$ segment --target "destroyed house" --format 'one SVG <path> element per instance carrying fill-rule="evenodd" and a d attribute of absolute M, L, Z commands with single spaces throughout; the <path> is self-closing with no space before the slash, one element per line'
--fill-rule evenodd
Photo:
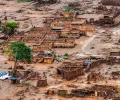
<path fill-rule="evenodd" d="M 115 71 L 117 72 L 112 72 L 111 75 L 113 78 L 114 79 L 120 79 L 120 71 Z"/>
<path fill-rule="evenodd" d="M 104 26 L 104 25 L 107 26 L 113 26 L 115 21 L 114 20 L 113 16 L 104 15 L 103 17 L 102 17 L 98 20 L 96 22 L 97 25 Z"/>
<path fill-rule="evenodd" d="M 95 31 L 95 27 L 92 25 L 84 24 L 86 25 L 80 25 L 75 28 L 78 30 L 84 32 L 90 32 L 88 31 L 92 32 Z"/>
<path fill-rule="evenodd" d="M 45 40 L 54 40 L 59 38 L 59 32 L 52 31 L 50 32 L 45 36 Z"/>
<path fill-rule="evenodd" d="M 62 62 L 64 63 L 60 65 L 57 69 L 57 74 L 61 76 L 62 78 L 67 80 L 71 80 L 81 75 L 83 75 L 84 71 L 83 73 L 83 66 L 82 68 L 83 62 L 74 62 L 74 63 L 70 61 L 67 62 Z"/>
<path fill-rule="evenodd" d="M 63 30 L 62 32 L 61 30 L 60 37 L 61 38 L 73 38 L 77 39 L 80 38 L 80 32 L 76 30 L 77 31 L 71 31 Z"/>
<path fill-rule="evenodd" d="M 110 52 L 109 55 L 109 59 L 108 57 L 109 63 L 118 63 L 119 65 L 120 61 L 120 51 L 118 50 L 114 50 Z"/>
<path fill-rule="evenodd" d="M 118 92 L 117 88 L 113 86 L 101 85 L 96 85 L 90 88 L 92 89 L 89 89 L 95 91 L 96 96 L 99 97 L 103 97 L 107 99 L 107 98 L 114 99 L 116 94 L 118 94 Z"/>
<path fill-rule="evenodd" d="M 71 24 L 72 25 L 82 25 L 87 23 L 87 20 L 84 18 L 73 18 Z"/>
<path fill-rule="evenodd" d="M 40 52 L 38 51 L 51 50 L 52 48 L 52 43 L 47 43 L 43 42 L 40 44 L 35 44 L 31 46 L 32 52 L 35 53 Z"/>
<path fill-rule="evenodd" d="M 54 62 L 55 54 L 51 51 L 40 51 L 40 53 L 36 56 L 33 57 L 33 62 L 36 63 L 36 62 L 39 63 L 43 63 L 52 64 Z"/>
<path fill-rule="evenodd" d="M 9 37 L 7 41 L 10 42 L 22 42 L 25 37 L 25 35 L 23 34 L 16 34 L 12 35 L 10 38 Z"/>
<path fill-rule="evenodd" d="M 120 0 L 102 0 L 102 4 L 105 5 L 118 6 L 120 6 Z"/>
<path fill-rule="evenodd" d="M 75 46 L 75 40 L 73 39 L 57 39 L 59 40 L 55 40 L 53 43 L 53 48 L 74 48 Z"/>

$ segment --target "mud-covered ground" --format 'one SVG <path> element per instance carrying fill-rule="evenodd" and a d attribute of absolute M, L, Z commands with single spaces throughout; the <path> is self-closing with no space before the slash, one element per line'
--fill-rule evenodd
<path fill-rule="evenodd" d="M 54 13 L 58 10 L 62 10 L 66 9 L 64 7 L 68 5 L 70 1 L 71 2 L 77 1 L 80 2 L 86 13 L 85 15 L 81 15 L 81 17 L 88 18 L 92 18 L 90 17 L 97 18 L 98 18 L 102 15 L 95 14 L 94 9 L 92 8 L 97 7 L 98 3 L 101 0 L 61 0 L 55 4 L 51 5 L 47 5 L 39 7 L 35 11 L 35 6 L 33 6 L 34 2 L 30 2 L 18 3 L 17 0 L 0 0 L 0 20 L 4 20 L 4 13 L 5 11 L 8 18 L 8 21 L 15 21 L 19 22 L 19 26 L 18 31 L 21 32 L 25 32 L 29 31 L 32 27 L 32 25 L 35 26 L 43 26 L 43 20 L 47 17 L 54 16 L 56 15 Z M 13 85 L 9 81 L 3 80 L 5 81 L 0 81 L 0 99 L 3 100 L 31 100 L 105 100 L 101 98 L 94 98 L 96 97 L 90 98 L 62 98 L 55 95 L 56 96 L 47 96 L 44 94 L 45 90 L 49 89 L 49 88 L 53 87 L 57 90 L 58 89 L 72 89 L 66 85 L 70 85 L 68 84 L 76 85 L 78 89 L 79 88 L 88 87 L 94 84 L 101 84 L 106 85 L 106 80 L 95 83 L 87 84 L 86 77 L 86 75 L 82 77 L 78 77 L 78 78 L 71 81 L 62 80 L 61 77 L 57 77 L 56 74 L 56 70 L 57 66 L 62 62 L 56 62 L 56 60 L 54 64 L 33 64 L 29 66 L 26 66 L 40 73 L 42 72 L 46 72 L 47 77 L 48 81 L 48 86 L 45 88 L 39 88 L 37 92 L 33 90 L 32 89 L 23 96 L 15 96 L 18 91 L 26 89 L 26 87 L 24 87 Z M 119 46 L 113 44 L 116 43 L 119 38 L 119 25 L 118 27 L 112 28 L 109 29 L 96 27 L 96 31 L 92 33 L 88 33 L 88 37 L 80 37 L 82 38 L 76 40 L 76 47 L 72 49 L 55 49 L 58 54 L 64 54 L 67 52 L 71 54 L 76 52 L 85 54 L 86 55 L 102 55 L 107 54 L 108 51 L 112 48 L 116 48 Z M 105 69 L 103 65 L 101 68 L 95 69 L 92 70 L 94 71 L 99 71 L 103 74 L 105 74 L 107 69 L 109 72 L 113 71 L 120 70 L 120 69 L 119 65 L 116 65 L 112 66 L 106 66 Z M 14 62 L 8 62 L 8 64 L 3 63 L 8 60 L 7 59 L 1 52 L 0 55 L 0 69 L 4 70 L 9 67 L 13 66 Z M 110 85 L 116 85 L 120 86 L 120 81 L 118 80 L 108 80 L 107 84 Z M 113 38 L 110 41 L 105 34 L 108 32 L 109 32 L 111 33 Z M 36 84 L 32 80 L 33 85 Z M 93 49 L 90 48 L 93 47 Z M 111 67 L 111 69 L 108 68 Z M 90 16 L 88 15 L 91 14 Z M 22 98 L 24 99 L 19 99 Z"/>

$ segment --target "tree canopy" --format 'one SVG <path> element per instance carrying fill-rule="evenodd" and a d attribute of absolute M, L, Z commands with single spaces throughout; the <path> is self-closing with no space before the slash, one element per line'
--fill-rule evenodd
<path fill-rule="evenodd" d="M 31 61 L 31 57 L 32 57 L 31 53 L 31 49 L 22 42 L 11 42 L 10 46 L 8 48 L 8 53 L 15 59 L 13 60 L 20 61 L 27 61 L 29 64 Z"/>
<path fill-rule="evenodd" d="M 13 34 L 14 34 L 15 30 L 17 27 L 17 22 L 6 22 L 5 25 L 7 29 L 7 32 Z"/>
<path fill-rule="evenodd" d="M 74 10 L 70 7 L 68 5 L 65 9 L 65 11 L 72 12 Z"/>

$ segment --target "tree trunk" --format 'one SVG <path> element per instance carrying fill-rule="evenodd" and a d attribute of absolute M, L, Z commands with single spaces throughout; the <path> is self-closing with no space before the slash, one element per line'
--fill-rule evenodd
<path fill-rule="evenodd" d="M 14 63 L 14 67 L 12 73 L 12 77 L 16 77 L 16 75 L 17 69 L 16 71 L 17 60 L 15 60 Z M 11 82 L 12 84 L 16 84 L 17 82 L 17 80 L 11 80 Z"/>

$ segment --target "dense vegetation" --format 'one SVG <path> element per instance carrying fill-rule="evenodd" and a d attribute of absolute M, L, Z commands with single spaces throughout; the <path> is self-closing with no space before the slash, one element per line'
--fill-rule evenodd
<path fill-rule="evenodd" d="M 17 22 L 8 22 L 2 23 L 4 22 L 0 21 L 0 31 L 6 34 L 10 35 L 14 34 L 16 30 L 18 27 L 18 26 Z"/>
<path fill-rule="evenodd" d="M 11 35 L 12 33 L 13 35 L 17 27 L 17 22 L 6 22 L 5 24 L 7 31 L 7 33 Z"/>
<path fill-rule="evenodd" d="M 31 53 L 31 49 L 22 42 L 11 42 L 10 46 L 7 48 L 6 53 L 11 56 L 13 57 L 16 62 L 19 61 L 27 61 L 29 64 L 31 61 L 31 56 L 32 58 Z"/>

